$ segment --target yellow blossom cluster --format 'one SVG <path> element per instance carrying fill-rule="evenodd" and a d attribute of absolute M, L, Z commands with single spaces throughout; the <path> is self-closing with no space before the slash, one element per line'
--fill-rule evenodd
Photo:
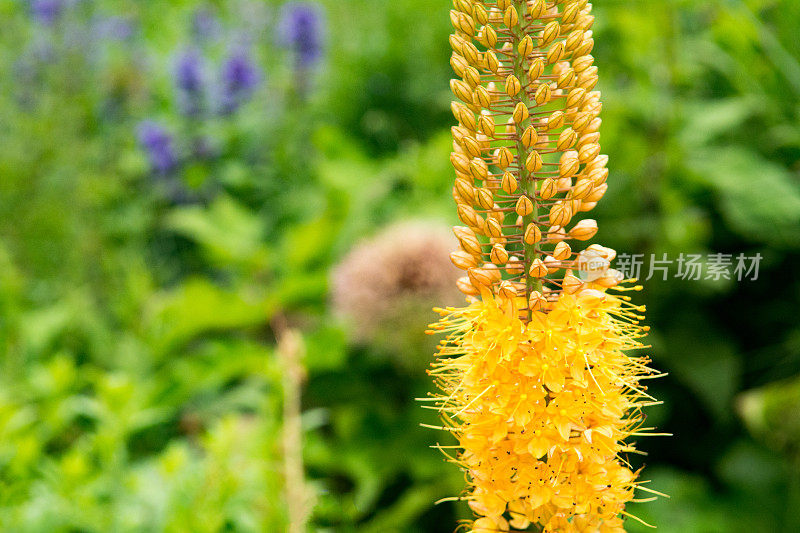
<path fill-rule="evenodd" d="M 451 66 L 459 78 L 452 80 L 454 125 L 451 160 L 456 174 L 453 195 L 462 225 L 453 228 L 460 245 L 451 255 L 452 262 L 466 273 L 457 283 L 470 305 L 441 311 L 443 318 L 430 332 L 448 332 L 431 372 L 441 393 L 428 399 L 441 414 L 445 428 L 459 440 L 455 450 L 441 449 L 466 472 L 470 488 L 464 497 L 477 517 L 467 525 L 475 532 L 501 531 L 596 532 L 622 531 L 626 502 L 633 501 L 635 488 L 647 491 L 623 457 L 634 450 L 628 438 L 645 433 L 641 408 L 654 402 L 639 381 L 654 376 L 645 358 L 629 356 L 626 351 L 643 347 L 639 340 L 648 329 L 639 325 L 643 308 L 632 305 L 624 292 L 635 289 L 621 285 L 623 275 L 611 268 L 616 251 L 596 244 L 574 251 L 572 241 L 588 241 L 599 231 L 596 221 L 578 216 L 593 209 L 607 191 L 608 159 L 600 149 L 601 108 L 597 68 L 594 64 L 591 4 L 588 0 L 454 0 Z"/>
<path fill-rule="evenodd" d="M 478 517 L 471 527 L 474 532 L 525 530 L 532 525 L 549 532 L 623 532 L 621 517 L 626 502 L 633 500 L 636 474 L 618 456 L 633 449 L 625 440 L 644 431 L 641 407 L 653 401 L 638 381 L 653 376 L 646 359 L 627 356 L 625 351 L 638 348 L 645 329 L 636 325 L 638 308 L 631 305 L 628 297 L 589 288 L 574 294 L 564 294 L 546 311 L 535 311 L 529 321 L 518 318 L 517 308 L 525 299 L 494 298 L 490 293 L 466 308 L 439 309 L 443 319 L 432 328 L 449 334 L 431 371 L 441 392 L 431 400 L 442 414 L 445 429 L 458 438 L 459 455 L 449 457 L 467 472 L 472 487 L 465 499 Z"/>

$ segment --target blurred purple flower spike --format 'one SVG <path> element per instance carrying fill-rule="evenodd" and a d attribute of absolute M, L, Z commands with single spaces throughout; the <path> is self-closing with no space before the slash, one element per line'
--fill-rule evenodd
<path fill-rule="evenodd" d="M 296 55 L 298 66 L 303 67 L 311 67 L 319 61 L 322 55 L 325 29 L 324 15 L 319 4 L 312 2 L 291 2 L 283 5 L 279 25 L 279 38 L 282 45 L 292 49 Z"/>
<path fill-rule="evenodd" d="M 194 49 L 190 49 L 181 54 L 177 59 L 174 70 L 175 82 L 179 92 L 179 96 L 184 112 L 188 115 L 195 115 L 199 113 L 201 109 L 203 97 L 205 81 L 205 63 L 202 54 L 198 51 Z"/>
<path fill-rule="evenodd" d="M 196 49 L 190 49 L 181 54 L 176 61 L 175 70 L 175 81 L 179 89 L 188 93 L 196 93 L 202 91 L 203 87 L 204 67 L 204 63 L 202 55 Z"/>
<path fill-rule="evenodd" d="M 30 11 L 33 18 L 42 24 L 49 26 L 53 25 L 61 15 L 65 6 L 63 0 L 30 0 Z"/>
<path fill-rule="evenodd" d="M 221 77 L 222 87 L 222 112 L 229 113 L 235 111 L 244 100 L 249 97 L 262 81 L 262 73 L 250 55 L 245 50 L 239 49 L 231 54 L 222 65 Z"/>
<path fill-rule="evenodd" d="M 172 145 L 173 140 L 172 137 L 163 126 L 153 121 L 148 120 L 141 123 L 138 128 L 138 140 L 143 149 L 147 152 L 153 171 L 162 174 L 168 174 L 177 167 L 178 161 Z"/>

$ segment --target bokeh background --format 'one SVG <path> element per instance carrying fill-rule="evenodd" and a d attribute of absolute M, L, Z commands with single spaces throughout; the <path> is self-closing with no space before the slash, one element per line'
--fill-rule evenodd
<path fill-rule="evenodd" d="M 436 418 L 413 400 L 431 390 L 425 371 L 435 341 L 422 335 L 434 304 L 453 303 L 449 224 L 455 223 L 449 162 L 449 3 L 444 0 L 323 0 L 316 2 L 161 0 L 0 0 L 0 530 L 6 532 L 153 532 L 284 531 L 287 519 L 286 449 L 283 416 L 293 377 L 302 379 L 302 437 L 309 531 L 451 532 L 466 506 L 435 500 L 460 493 L 464 476 L 429 446 L 447 437 L 419 426 Z M 800 3 L 795 0 L 597 0 L 596 53 L 604 96 L 603 149 L 611 158 L 610 190 L 597 210 L 600 242 L 629 254 L 762 254 L 758 281 L 652 279 L 637 299 L 649 307 L 653 364 L 670 375 L 653 383 L 651 391 L 665 403 L 648 411 L 653 424 L 676 436 L 639 442 L 648 455 L 630 458 L 668 499 L 634 506 L 632 512 L 667 533 L 800 532 L 800 104 Z M 282 327 L 301 335 L 293 375 L 275 345 Z M 630 532 L 647 529 L 629 520 Z"/>

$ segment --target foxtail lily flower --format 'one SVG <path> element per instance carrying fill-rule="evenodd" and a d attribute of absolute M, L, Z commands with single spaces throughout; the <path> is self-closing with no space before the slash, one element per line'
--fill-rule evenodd
<path fill-rule="evenodd" d="M 594 243 L 580 251 L 577 244 L 592 239 L 599 230 L 596 221 L 582 216 L 592 210 L 607 190 L 608 158 L 600 152 L 601 94 L 595 89 L 599 70 L 594 66 L 591 5 L 587 0 L 454 0 L 451 64 L 458 78 L 451 81 L 454 117 L 452 161 L 456 174 L 453 196 L 462 225 L 453 228 L 461 247 L 450 255 L 453 263 L 465 272 L 457 285 L 467 298 L 467 307 L 437 309 L 442 318 L 428 332 L 446 334 L 430 372 L 439 392 L 423 400 L 441 413 L 442 429 L 452 434 L 459 444 L 439 448 L 467 474 L 468 490 L 456 500 L 466 500 L 476 517 L 466 525 L 469 531 L 622 532 L 626 504 L 638 498 L 637 491 L 654 492 L 637 481 L 638 473 L 625 461 L 625 453 L 635 452 L 631 438 L 648 433 L 641 408 L 654 403 L 642 381 L 656 376 L 646 357 L 630 355 L 641 347 L 648 328 L 640 324 L 644 308 L 633 304 L 627 292 L 639 289 L 610 267 L 617 252 Z"/>

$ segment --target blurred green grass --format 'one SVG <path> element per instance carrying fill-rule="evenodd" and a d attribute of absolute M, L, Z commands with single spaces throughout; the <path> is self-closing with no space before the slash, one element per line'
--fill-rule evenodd
<path fill-rule="evenodd" d="M 302 73 L 279 40 L 280 2 L 68 1 L 53 26 L 35 18 L 27 1 L 0 0 L 0 333 L 0 527 L 4 531 L 281 531 L 286 521 L 279 440 L 282 386 L 269 319 L 280 313 L 302 330 L 307 346 L 308 379 L 304 396 L 306 470 L 315 498 L 313 531 L 451 531 L 464 506 L 431 503 L 462 490 L 463 475 L 428 447 L 442 437 L 417 425 L 435 418 L 412 401 L 430 389 L 423 369 L 398 363 L 398 346 L 354 342 L 330 306 L 329 271 L 356 243 L 394 221 L 415 218 L 454 221 L 449 162 L 449 3 L 424 0 L 325 0 L 325 53 L 319 65 Z M 642 441 L 650 486 L 672 497 L 636 506 L 633 512 L 666 532 L 800 531 L 798 400 L 791 392 L 800 374 L 800 285 L 795 268 L 800 256 L 800 4 L 791 0 L 637 1 L 596 2 L 595 52 L 604 96 L 603 149 L 611 158 L 608 194 L 597 210 L 601 242 L 622 252 L 661 255 L 724 253 L 764 256 L 757 282 L 650 280 L 640 300 L 648 305 L 655 366 L 670 373 L 651 387 L 664 404 L 648 412 L 654 424 L 676 436 Z M 247 47 L 265 79 L 235 113 L 186 116 L 175 88 L 175 58 L 192 46 L 203 51 L 211 86 L 231 49 Z M 154 119 L 171 133 L 180 165 L 166 176 L 151 169 L 147 151 L 137 144 L 137 126 Z M 219 30 L 204 37 L 192 30 L 199 9 L 212 14 Z M 116 33 L 100 31 L 111 20 L 128 25 Z M 646 529 L 629 520 L 630 531 Z"/>

